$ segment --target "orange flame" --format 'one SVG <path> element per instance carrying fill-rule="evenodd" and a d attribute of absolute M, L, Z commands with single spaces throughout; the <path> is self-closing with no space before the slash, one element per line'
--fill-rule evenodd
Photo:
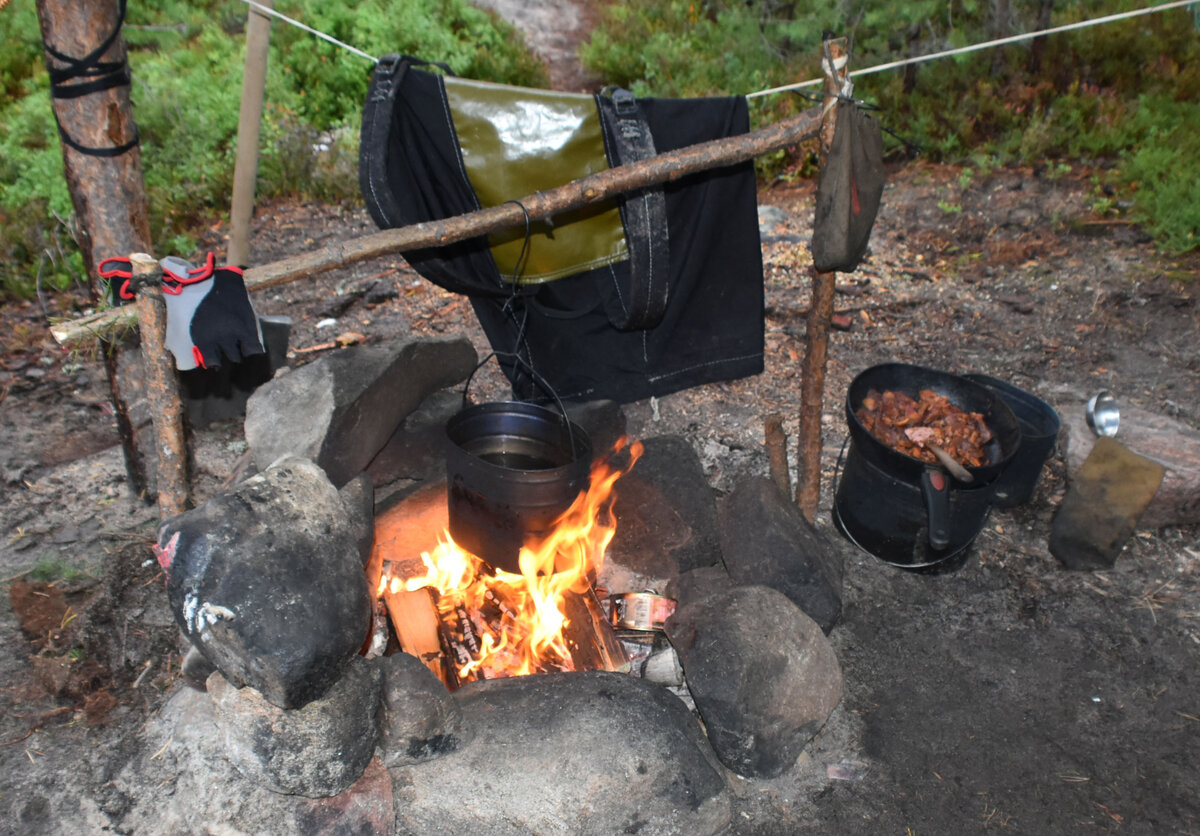
<path fill-rule="evenodd" d="M 554 670 L 575 670 L 563 630 L 568 624 L 562 601 L 568 593 L 586 594 L 601 568 L 617 527 L 612 509 L 617 497 L 614 484 L 632 468 L 642 453 L 642 444 L 621 438 L 608 457 L 593 462 L 589 486 L 555 522 L 549 534 L 539 542 L 527 542 L 518 555 L 520 574 L 492 569 L 486 562 L 456 545 L 447 531 L 442 533 L 437 547 L 421 555 L 427 575 L 407 580 L 382 578 L 380 588 L 415 590 L 430 587 L 436 591 L 437 607 L 443 623 L 456 623 L 470 652 L 454 660 L 460 680 L 524 675 Z M 627 461 L 619 467 L 612 462 L 627 449 Z"/>

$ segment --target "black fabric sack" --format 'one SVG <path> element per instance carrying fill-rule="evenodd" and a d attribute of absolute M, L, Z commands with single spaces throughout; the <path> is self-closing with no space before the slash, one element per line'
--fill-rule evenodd
<path fill-rule="evenodd" d="M 814 266 L 820 272 L 853 272 L 865 254 L 880 203 L 885 179 L 882 157 L 882 134 L 877 119 L 852 102 L 839 101 L 834 139 L 818 181 L 814 226 L 811 250 Z"/>
<path fill-rule="evenodd" d="M 530 368 L 563 398 L 631 401 L 763 371 L 763 283 L 753 163 L 746 163 L 692 175 L 662 187 L 669 245 L 667 270 L 656 272 L 668 286 L 643 287 L 643 303 L 663 308 L 642 328 L 630 303 L 630 258 L 533 284 L 513 284 L 497 267 L 487 237 L 404 254 L 418 272 L 443 287 L 467 295 L 519 399 L 542 400 L 546 393 L 530 379 Z M 447 118 L 446 93 L 440 77 L 408 64 L 401 73 L 391 67 L 375 74 L 364 115 L 359 175 L 365 200 L 377 224 L 386 228 L 459 215 L 478 208 L 476 190 L 463 165 L 453 122 Z M 750 125 L 744 97 L 685 100 L 641 99 L 636 102 L 658 154 L 712 139 L 745 133 Z M 612 122 L 604 122 L 606 145 L 613 154 Z M 502 353 L 520 355 L 520 363 Z"/>

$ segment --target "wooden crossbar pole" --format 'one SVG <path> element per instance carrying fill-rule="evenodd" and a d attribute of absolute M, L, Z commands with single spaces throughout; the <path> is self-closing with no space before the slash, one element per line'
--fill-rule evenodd
<path fill-rule="evenodd" d="M 327 271 L 381 256 L 454 243 L 493 232 L 524 225 L 526 219 L 543 220 L 605 199 L 652 185 L 675 181 L 697 172 L 734 165 L 791 146 L 817 135 L 821 122 L 821 109 L 813 109 L 744 135 L 701 143 L 634 163 L 605 170 L 557 188 L 522 197 L 519 206 L 511 202 L 451 218 L 384 231 L 336 243 L 247 270 L 244 276 L 248 289 L 255 291 L 284 284 Z M 100 337 L 135 323 L 138 312 L 130 305 L 51 325 L 51 333 L 64 346 Z"/>

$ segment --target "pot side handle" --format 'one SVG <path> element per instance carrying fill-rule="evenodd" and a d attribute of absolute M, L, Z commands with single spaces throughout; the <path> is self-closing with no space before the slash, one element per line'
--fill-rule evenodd
<path fill-rule="evenodd" d="M 927 468 L 921 474 L 921 488 L 926 507 L 928 526 L 928 537 L 931 550 L 942 551 L 950 545 L 949 527 L 949 479 L 942 470 Z"/>

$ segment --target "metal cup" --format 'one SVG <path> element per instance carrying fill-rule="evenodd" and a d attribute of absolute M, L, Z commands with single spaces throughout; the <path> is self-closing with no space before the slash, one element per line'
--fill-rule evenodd
<path fill-rule="evenodd" d="M 1098 437 L 1112 437 L 1117 433 L 1120 421 L 1120 415 L 1117 403 L 1112 394 L 1107 391 L 1101 391 L 1095 395 L 1088 401 L 1085 414 L 1088 426 Z"/>

